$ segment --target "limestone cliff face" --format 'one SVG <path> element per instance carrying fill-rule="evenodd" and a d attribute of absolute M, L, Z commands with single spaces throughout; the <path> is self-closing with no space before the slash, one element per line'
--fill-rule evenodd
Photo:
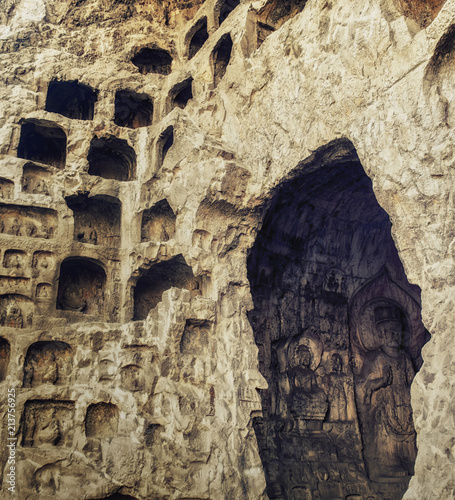
<path fill-rule="evenodd" d="M 453 154 L 455 1 L 290 1 L 2 0 L 0 18 L 0 381 L 3 421 L 7 410 L 7 389 L 16 388 L 18 498 L 258 499 L 263 498 L 450 498 L 455 490 L 452 341 L 454 269 Z M 387 321 L 401 324 L 399 348 L 382 338 L 392 334 L 379 325 Z M 374 432 L 385 434 L 382 463 L 374 463 Z M 2 494 L 7 494 L 8 448 L 1 447 Z M 389 396 L 407 402 L 411 380 L 412 412 L 408 403 L 390 404 Z M 385 424 L 380 429 L 368 419 L 375 410 Z M 1 424 L 1 440 L 6 443 L 7 427 Z"/>

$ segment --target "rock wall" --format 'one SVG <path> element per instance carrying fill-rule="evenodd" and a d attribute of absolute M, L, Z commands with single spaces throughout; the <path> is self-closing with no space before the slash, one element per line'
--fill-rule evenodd
<path fill-rule="evenodd" d="M 1 98 L 0 103 L 0 377 L 2 422 L 6 421 L 9 388 L 16 389 L 17 498 L 65 498 L 77 491 L 78 498 L 218 499 L 303 498 L 400 498 L 415 499 L 452 497 L 455 487 L 451 320 L 453 313 L 453 164 L 455 2 L 375 0 L 367 3 L 341 1 L 144 1 L 2 0 L 0 35 Z M 366 366 L 374 366 L 383 343 L 363 338 L 361 298 L 388 300 L 370 311 L 370 334 L 384 315 L 401 323 L 400 358 L 412 364 L 412 397 L 412 435 L 418 450 L 415 466 L 406 460 L 401 480 L 371 470 L 371 444 L 364 389 Z M 286 442 L 294 449 L 321 450 L 292 459 L 298 474 L 283 476 L 274 464 Z M 310 380 L 311 408 L 286 390 L 286 382 Z M 400 377 L 393 362 L 384 381 L 370 400 L 374 401 Z M 8 494 L 8 448 L 1 446 L 2 494 Z M 364 174 L 360 181 L 325 171 L 339 164 Z M 353 443 L 353 456 L 338 456 L 346 442 Z M 267 423 L 267 416 L 286 421 L 284 430 Z M 1 425 L 1 441 L 6 444 L 7 426 Z M 332 441 L 347 431 L 349 441 Z M 337 406 L 333 404 L 333 387 L 338 387 Z"/>

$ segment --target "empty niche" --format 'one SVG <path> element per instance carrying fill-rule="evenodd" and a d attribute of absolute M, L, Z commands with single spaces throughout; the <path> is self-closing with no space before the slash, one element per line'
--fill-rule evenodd
<path fill-rule="evenodd" d="M 100 138 L 96 137 L 92 139 L 88 156 L 89 167 L 88 172 L 90 175 L 94 175 L 102 177 L 106 179 L 113 179 L 121 181 L 128 181 L 136 179 L 136 154 L 133 148 L 129 146 L 126 140 L 120 139 L 113 136 L 109 136 Z"/>
<path fill-rule="evenodd" d="M 207 19 L 208 18 L 204 17 L 197 22 L 188 35 L 191 37 L 189 44 L 188 51 L 188 59 L 191 59 L 202 47 L 208 38 L 209 37 L 207 29 Z"/>
<path fill-rule="evenodd" d="M 170 93 L 170 108 L 171 110 L 176 107 L 183 109 L 193 97 L 192 86 L 193 79 L 191 77 L 174 86 Z"/>
<path fill-rule="evenodd" d="M 62 384 L 66 383 L 72 368 L 72 349 L 67 343 L 58 341 L 40 341 L 33 344 L 28 348 L 25 360 L 24 368 L 23 387 L 35 387 L 42 384 Z"/>
<path fill-rule="evenodd" d="M 133 320 L 142 320 L 146 318 L 148 314 L 162 299 L 163 292 L 173 287 L 181 288 L 193 291 L 199 288 L 198 282 L 194 276 L 192 270 L 186 263 L 182 255 L 179 255 L 167 261 L 158 263 L 154 265 L 140 277 L 134 289 L 134 313 Z"/>
<path fill-rule="evenodd" d="M 172 126 L 171 126 L 166 129 L 162 133 L 159 137 L 157 143 L 157 148 L 158 166 L 157 171 L 161 167 L 167 154 L 172 146 L 174 142 L 174 130 Z"/>
<path fill-rule="evenodd" d="M 85 421 L 85 430 L 87 438 L 107 438 L 114 437 L 117 433 L 119 418 L 119 410 L 114 404 L 101 402 L 102 403 L 91 404 L 87 409 Z"/>
<path fill-rule="evenodd" d="M 64 168 L 66 159 L 66 150 L 67 140 L 66 135 L 62 128 L 49 122 L 40 121 L 38 122 L 27 121 L 22 124 L 19 145 L 17 151 L 17 157 L 46 164 L 59 168 Z"/>
<path fill-rule="evenodd" d="M 167 241 L 173 237 L 175 232 L 175 227 L 176 217 L 168 202 L 164 199 L 159 202 L 149 209 L 144 211 L 142 215 L 141 234 L 141 242 L 153 241 L 154 242 Z"/>
<path fill-rule="evenodd" d="M 44 168 L 38 166 L 31 163 L 27 163 L 23 168 L 22 183 L 22 191 L 32 194 L 40 194 L 49 195 L 50 191 L 49 190 L 51 178 L 51 173 Z"/>
<path fill-rule="evenodd" d="M 180 352 L 184 354 L 205 355 L 209 353 L 210 345 L 210 335 L 212 326 L 212 322 L 207 320 L 187 319 L 180 343 Z"/>
<path fill-rule="evenodd" d="M 20 236 L 49 239 L 54 237 L 57 225 L 57 213 L 53 210 L 43 208 L 27 207 L 15 205 L 0 205 L 0 233 L 8 234 L 14 236 Z"/>
<path fill-rule="evenodd" d="M 61 263 L 57 301 L 57 309 L 71 311 L 79 312 L 90 315 L 102 315 L 104 308 L 104 297 L 106 281 L 106 274 L 103 268 L 97 262 L 84 258 L 68 258 Z"/>
<path fill-rule="evenodd" d="M 38 447 L 43 445 L 62 446 L 71 446 L 73 433 L 74 401 L 44 400 L 30 400 L 25 403 L 22 421 L 22 446 L 27 447 Z"/>
<path fill-rule="evenodd" d="M 140 366 L 136 365 L 127 365 L 121 369 L 121 386 L 125 389 L 132 392 L 139 391 L 143 390 L 145 385 L 145 380 L 143 370 Z"/>
<path fill-rule="evenodd" d="M 86 85 L 81 84 L 76 81 L 58 81 L 54 80 L 49 83 L 45 108 L 46 111 L 58 113 L 71 119 L 92 120 L 94 115 L 94 104 L 97 100 L 98 91 Z"/>
<path fill-rule="evenodd" d="M 120 247 L 120 235 L 121 203 L 115 198 L 104 196 L 96 196 L 89 198 L 83 194 L 79 196 L 67 198 L 67 205 L 73 211 L 74 223 L 74 240 L 84 243 L 114 247 Z"/>
<path fill-rule="evenodd" d="M 14 328 L 24 328 L 31 327 L 32 323 L 34 304 L 28 297 L 18 294 L 6 294 L 0 296 L 0 326 Z"/>
<path fill-rule="evenodd" d="M 132 59 L 132 63 L 137 67 L 141 74 L 156 73 L 154 74 L 168 75 L 171 71 L 172 57 L 168 51 L 161 49 L 144 47 Z"/>
<path fill-rule="evenodd" d="M 27 256 L 26 252 L 19 250 L 8 250 L 4 252 L 3 267 L 5 268 L 14 269 L 18 270 L 23 269 L 26 263 L 26 256 Z"/>
<path fill-rule="evenodd" d="M 230 61 L 233 44 L 232 40 L 229 34 L 225 34 L 218 42 L 213 51 L 212 55 L 214 78 L 214 82 L 215 86 L 217 86 L 225 74 Z"/>
<path fill-rule="evenodd" d="M 10 357 L 11 350 L 9 341 L 2 337 L 0 337 L 0 382 L 4 381 L 7 376 L 8 368 Z"/>
<path fill-rule="evenodd" d="M 235 8 L 240 4 L 240 0 L 225 0 L 218 3 L 217 10 L 219 9 L 219 13 L 218 17 L 219 25 L 221 25 L 224 21 Z"/>
<path fill-rule="evenodd" d="M 9 199 L 13 198 L 14 188 L 14 182 L 8 179 L 2 178 L 0 178 L 0 199 Z"/>
<path fill-rule="evenodd" d="M 153 117 L 153 101 L 147 94 L 140 94 L 127 90 L 120 90 L 116 92 L 115 99 L 115 114 L 114 121 L 118 126 L 130 128 L 134 129 L 151 125 Z"/>

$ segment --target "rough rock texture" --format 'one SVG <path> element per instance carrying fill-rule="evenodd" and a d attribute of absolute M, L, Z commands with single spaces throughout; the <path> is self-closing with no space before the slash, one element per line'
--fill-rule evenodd
<path fill-rule="evenodd" d="M 316 0 L 280 2 L 214 1 L 1 0 L 0 203 L 0 358 L 1 418 L 6 421 L 8 387 L 17 389 L 17 498 L 107 498 L 112 494 L 152 499 L 366 498 L 401 497 L 412 472 L 412 446 L 404 453 L 404 475 L 391 490 L 375 485 L 371 467 L 372 446 L 366 416 L 370 402 L 362 386 L 377 366 L 386 365 L 384 382 L 369 396 L 378 406 L 384 390 L 407 387 L 419 367 L 411 389 L 413 418 L 406 435 L 417 442 L 418 452 L 406 499 L 452 498 L 455 487 L 454 370 L 452 332 L 455 286 L 453 169 L 455 2 L 378 0 L 358 2 Z M 362 305 L 372 298 L 387 302 L 370 310 L 370 333 L 392 301 L 406 346 L 399 353 L 410 374 L 405 383 L 394 364 L 375 352 L 385 344 L 362 341 Z M 344 429 L 349 430 L 355 456 L 329 456 L 308 453 L 295 461 L 311 474 L 284 480 L 281 469 L 268 465 L 290 441 L 290 449 L 313 450 Z M 362 169 L 371 180 L 379 207 L 365 201 L 368 178 L 357 192 L 349 178 L 327 189 L 325 170 L 340 164 Z M 8 448 L 1 447 L 2 495 L 7 495 Z M 418 352 L 427 338 L 419 322 L 420 296 L 405 278 L 421 289 L 422 320 L 432 339 Z M 267 416 L 290 421 L 284 431 L 266 423 Z M 338 461 L 344 462 L 353 479 L 329 468 Z M 291 344 L 293 363 L 284 356 L 272 363 L 271 352 L 288 353 Z M 335 324 L 343 334 L 339 346 L 329 334 Z M 357 228 L 366 222 L 376 224 L 373 234 Z M 258 300 L 269 301 L 257 323 Z M 274 390 L 278 406 L 266 406 Z M 333 217 L 342 218 L 339 238 Z M 1 442 L 6 443 L 6 425 L 1 426 Z M 375 481 L 382 484 L 387 474 L 381 471 Z M 265 445 L 263 430 L 273 429 Z M 360 191 L 359 211 L 352 200 Z M 272 208 L 283 205 L 275 220 Z M 348 253 L 354 237 L 356 254 Z"/>

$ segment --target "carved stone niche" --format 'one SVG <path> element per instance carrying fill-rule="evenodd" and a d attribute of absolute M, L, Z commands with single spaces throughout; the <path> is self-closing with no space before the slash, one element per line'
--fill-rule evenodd
<path fill-rule="evenodd" d="M 31 328 L 33 320 L 34 302 L 27 297 L 19 294 L 7 294 L 0 296 L 0 326 L 14 328 Z"/>
<path fill-rule="evenodd" d="M 66 259 L 61 263 L 57 300 L 57 309 L 68 311 L 79 312 L 89 315 L 102 316 L 104 312 L 105 291 L 106 283 L 106 272 L 97 261 L 85 258 L 74 257 Z"/>
<path fill-rule="evenodd" d="M 87 438 L 109 438 L 117 436 L 119 417 L 119 411 L 116 405 L 109 403 L 99 402 L 101 403 L 92 404 L 88 407 L 85 420 L 85 430 Z"/>
<path fill-rule="evenodd" d="M 166 261 L 155 264 L 139 278 L 134 289 L 134 313 L 133 320 L 141 320 L 145 319 L 150 311 L 161 301 L 163 292 L 172 287 L 183 288 L 191 291 L 193 295 L 197 295 L 199 290 L 199 284 L 197 280 L 194 276 L 192 270 L 186 263 L 181 254 Z"/>
<path fill-rule="evenodd" d="M 31 207 L 27 207 L 16 205 L 0 205 L 0 233 L 15 236 L 50 239 L 54 238 L 57 228 L 57 212 L 50 209 Z"/>
<path fill-rule="evenodd" d="M 0 336 L 0 383 L 6 379 L 8 372 L 8 368 L 10 359 L 11 349 L 10 344 L 8 340 Z"/>
<path fill-rule="evenodd" d="M 129 90 L 118 90 L 115 95 L 115 112 L 114 123 L 120 126 L 134 129 L 151 125 L 153 118 L 153 100 L 146 94 L 139 94 Z"/>
<path fill-rule="evenodd" d="M 240 4 L 240 0 L 219 0 L 215 6 L 215 18 L 218 18 L 218 25 L 221 25 L 226 19 L 233 10 Z"/>
<path fill-rule="evenodd" d="M 169 111 L 177 107 L 184 109 L 188 103 L 193 97 L 192 86 L 193 78 L 189 77 L 183 81 L 178 83 L 171 89 L 168 100 L 169 100 L 169 105 L 168 107 Z"/>
<path fill-rule="evenodd" d="M 258 46 L 260 46 L 266 37 L 275 30 L 280 28 L 283 24 L 296 15 L 302 12 L 308 0 L 270 0 L 258 13 Z"/>
<path fill-rule="evenodd" d="M 95 196 L 90 198 L 81 194 L 80 196 L 70 197 L 66 199 L 68 207 L 73 211 L 74 223 L 74 240 L 83 243 L 113 247 L 120 247 L 121 204 L 117 199 L 107 196 Z"/>
<path fill-rule="evenodd" d="M 270 499 L 293 499 L 296 495 L 324 500 L 343 499 L 350 495 L 397 500 L 402 497 L 412 473 L 415 450 L 415 435 L 412 424 L 409 387 L 415 372 L 421 366 L 420 350 L 426 339 L 426 332 L 420 321 L 419 291 L 408 283 L 391 235 L 391 225 L 388 216 L 376 201 L 370 179 L 366 176 L 352 144 L 346 140 L 337 140 L 319 149 L 309 158 L 305 160 L 271 193 L 256 240 L 248 259 L 248 273 L 254 305 L 249 317 L 261 357 L 259 366 L 270 387 L 261 393 L 263 414 L 254 424 L 267 482 L 267 492 Z"/>
<path fill-rule="evenodd" d="M 75 405 L 73 401 L 46 400 L 30 400 L 25 403 L 22 420 L 22 446 L 27 447 L 55 446 L 70 447 L 72 442 L 74 423 L 74 415 Z"/>
<path fill-rule="evenodd" d="M 67 343 L 58 341 L 40 341 L 33 344 L 28 348 L 25 360 L 24 367 L 23 387 L 35 387 L 44 384 L 66 384 L 72 369 L 72 363 L 73 353 L 71 348 Z"/>
<path fill-rule="evenodd" d="M 141 241 L 144 242 L 150 241 L 155 242 L 163 242 L 167 241 L 173 237 L 175 233 L 175 229 L 176 217 L 167 200 L 163 199 L 152 207 L 146 210 L 142 213 L 141 234 Z"/>
<path fill-rule="evenodd" d="M 0 199 L 10 199 L 14 197 L 14 182 L 8 179 L 2 178 L 0 178 Z"/>
<path fill-rule="evenodd" d="M 32 274 L 34 278 L 41 275 L 46 275 L 55 271 L 55 255 L 51 252 L 42 251 L 38 251 L 33 254 L 32 265 Z"/>
<path fill-rule="evenodd" d="M 27 267 L 27 254 L 25 251 L 17 250 L 6 250 L 4 254 L 3 263 L 3 268 L 18 270 L 16 271 L 22 270 Z"/>
<path fill-rule="evenodd" d="M 186 37 L 188 48 L 188 59 L 190 59 L 196 55 L 196 54 L 202 47 L 209 37 L 207 29 L 207 18 L 203 17 L 196 22 L 187 34 Z"/>
<path fill-rule="evenodd" d="M 182 354 L 205 355 L 210 354 L 210 345 L 212 326 L 212 322 L 207 320 L 187 319 L 180 343 L 180 351 Z"/>
<path fill-rule="evenodd" d="M 133 392 L 140 391 L 144 390 L 145 386 L 145 378 L 144 371 L 141 366 L 131 364 L 126 366 L 122 367 L 120 374 L 121 378 L 121 387 L 126 390 Z"/>
<path fill-rule="evenodd" d="M 217 86 L 224 76 L 230 61 L 233 44 L 230 34 L 224 34 L 217 43 L 213 51 L 211 56 L 213 68 L 214 82 L 215 87 Z"/>
<path fill-rule="evenodd" d="M 45 110 L 51 112 L 58 113 L 71 119 L 88 120 L 92 120 L 94 115 L 94 105 L 97 100 L 98 91 L 86 85 L 81 84 L 76 81 L 60 81 L 54 80 L 49 83 L 46 101 Z"/>
<path fill-rule="evenodd" d="M 49 283 L 39 283 L 36 288 L 35 296 L 37 299 L 44 300 L 49 300 L 52 298 L 53 292 L 53 288 L 51 284 Z"/>
<path fill-rule="evenodd" d="M 131 62 L 137 67 L 141 74 L 155 73 L 156 74 L 166 75 L 170 74 L 172 62 L 173 58 L 169 52 L 163 49 L 157 48 L 150 48 L 146 47 L 139 50 L 139 52 L 132 58 Z"/>
<path fill-rule="evenodd" d="M 67 139 L 64 130 L 51 122 L 40 120 L 29 120 L 22 123 L 19 145 L 17 151 L 17 156 L 24 159 L 50 165 L 59 168 L 64 168 L 66 160 L 66 151 Z"/>
<path fill-rule="evenodd" d="M 87 172 L 91 175 L 102 177 L 106 179 L 112 179 L 120 181 L 130 181 L 136 179 L 136 153 L 126 140 L 117 138 L 113 136 L 95 137 L 92 139 L 88 155 L 89 168 Z"/>
<path fill-rule="evenodd" d="M 39 194 L 50 195 L 51 173 L 46 169 L 36 165 L 32 163 L 28 163 L 23 166 L 22 185 L 22 191 L 32 194 Z"/>

